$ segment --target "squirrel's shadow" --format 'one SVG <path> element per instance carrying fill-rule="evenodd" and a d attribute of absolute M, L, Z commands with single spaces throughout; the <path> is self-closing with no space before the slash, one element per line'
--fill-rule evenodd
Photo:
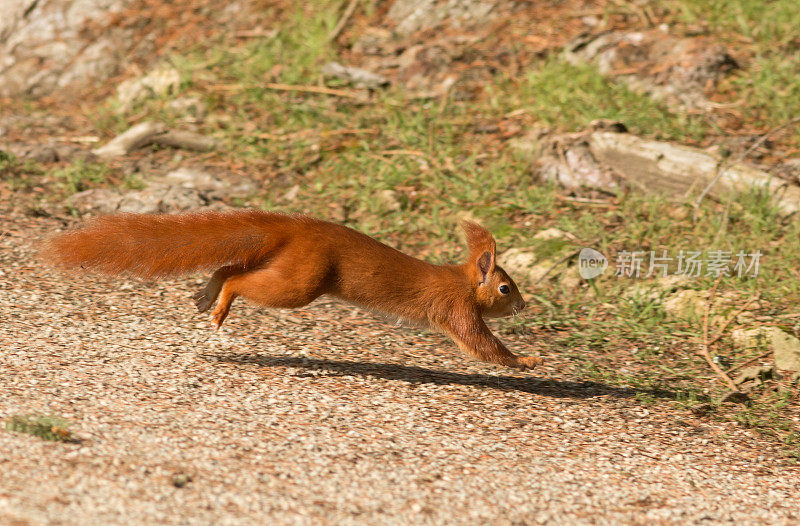
<path fill-rule="evenodd" d="M 404 381 L 412 384 L 461 385 L 505 391 L 518 391 L 556 398 L 571 398 L 582 399 L 609 396 L 617 398 L 632 398 L 640 393 L 663 399 L 676 399 L 677 393 L 664 389 L 647 389 L 616 387 L 602 383 L 590 381 L 578 382 L 532 377 L 450 372 L 415 366 L 370 362 L 358 362 L 286 356 L 269 356 L 253 354 L 201 354 L 204 359 L 211 361 L 234 363 L 243 365 L 252 364 L 269 367 L 292 367 L 313 370 L 322 370 L 338 375 L 353 375 L 370 376 L 383 379 Z"/>

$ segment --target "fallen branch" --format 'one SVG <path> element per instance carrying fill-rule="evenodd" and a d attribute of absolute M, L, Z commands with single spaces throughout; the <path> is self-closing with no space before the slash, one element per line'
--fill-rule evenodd
<path fill-rule="evenodd" d="M 132 127 L 121 134 L 117 136 L 105 145 L 91 151 L 99 157 L 104 159 L 108 159 L 124 155 L 149 143 L 155 135 L 165 132 L 165 124 L 152 121 L 146 121 Z"/>
<path fill-rule="evenodd" d="M 158 144 L 177 148 L 201 151 L 208 151 L 217 147 L 217 140 L 188 131 L 167 131 L 164 124 L 152 121 L 146 121 L 130 128 L 110 141 L 105 145 L 93 150 L 92 153 L 103 159 L 109 159 L 127 154 L 134 150 L 150 144 Z"/>
<path fill-rule="evenodd" d="M 721 379 L 735 392 L 740 392 L 737 386 L 733 381 L 713 360 L 709 351 L 708 327 L 710 310 L 718 287 L 724 274 L 720 274 L 711 291 L 707 302 L 704 316 L 703 329 L 703 337 L 700 348 L 699 353 L 707 362 L 712 369 L 717 375 Z"/>

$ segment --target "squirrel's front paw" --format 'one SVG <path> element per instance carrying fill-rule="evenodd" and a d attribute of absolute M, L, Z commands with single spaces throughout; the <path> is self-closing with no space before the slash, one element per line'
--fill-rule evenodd
<path fill-rule="evenodd" d="M 513 367 L 522 370 L 533 370 L 538 365 L 543 364 L 543 359 L 539 357 L 533 357 L 529 356 L 527 357 L 518 357 L 516 363 Z"/>

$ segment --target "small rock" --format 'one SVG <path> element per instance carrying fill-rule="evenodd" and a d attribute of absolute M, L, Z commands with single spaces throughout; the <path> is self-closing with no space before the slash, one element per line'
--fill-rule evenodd
<path fill-rule="evenodd" d="M 90 212 L 108 214 L 116 212 L 123 197 L 119 191 L 105 188 L 100 188 L 83 191 L 75 194 L 66 199 L 67 206 L 73 208 L 82 214 Z"/>
<path fill-rule="evenodd" d="M 569 291 L 574 291 L 578 289 L 583 281 L 580 275 L 577 267 L 573 266 L 568 268 L 563 274 L 561 279 L 561 283 L 563 287 Z"/>
<path fill-rule="evenodd" d="M 537 259 L 535 254 L 531 252 L 527 252 L 517 248 L 512 248 L 502 254 L 499 259 L 504 269 L 510 274 L 520 276 L 528 276 L 532 268 L 536 266 Z"/>
<path fill-rule="evenodd" d="M 117 212 L 140 213 L 167 213 L 209 206 L 216 208 L 225 206 L 224 201 L 232 196 L 244 197 L 254 191 L 254 184 L 246 180 L 233 181 L 223 180 L 207 172 L 190 168 L 180 168 L 161 178 L 153 179 L 142 189 L 123 193 L 115 189 L 95 189 L 75 194 L 67 200 L 67 204 L 82 213 L 89 212 L 112 213 Z"/>
<path fill-rule="evenodd" d="M 703 316 L 705 311 L 709 294 L 709 291 L 687 290 L 682 290 L 673 296 L 667 299 L 664 303 L 664 309 L 667 314 L 675 318 L 692 319 L 696 319 Z"/>
<path fill-rule="evenodd" d="M 543 127 L 533 127 L 521 136 L 513 138 L 509 141 L 509 146 L 518 154 L 522 157 L 529 160 L 537 160 L 541 155 L 543 150 L 548 144 L 547 138 L 554 132 L 551 128 Z"/>
<path fill-rule="evenodd" d="M 188 483 L 192 481 L 192 477 L 187 474 L 180 473 L 173 476 L 172 480 L 172 484 L 177 488 L 181 488 L 185 487 Z"/>
<path fill-rule="evenodd" d="M 380 191 L 377 195 L 377 199 L 384 209 L 391 211 L 396 211 L 402 209 L 402 204 L 398 198 L 398 195 L 396 191 L 388 189 Z"/>
<path fill-rule="evenodd" d="M 800 371 L 800 340 L 777 327 L 760 327 L 751 329 L 737 329 L 732 332 L 734 346 L 743 349 L 768 349 L 773 351 L 776 368 L 785 371 Z"/>
<path fill-rule="evenodd" d="M 204 119 L 208 111 L 208 108 L 206 104 L 198 98 L 194 97 L 181 97 L 170 101 L 167 105 L 167 107 L 174 112 L 181 114 L 194 121 L 199 121 Z"/>
<path fill-rule="evenodd" d="M 123 82 L 117 88 L 117 98 L 123 110 L 128 110 L 137 102 L 144 99 L 163 96 L 176 92 L 180 84 L 180 73 L 174 68 L 166 64 L 162 64 L 151 70 L 146 76 L 136 79 L 130 79 Z"/>
<path fill-rule="evenodd" d="M 533 239 L 541 240 L 562 239 L 574 239 L 574 236 L 568 233 L 556 228 L 549 228 L 539 232 L 533 236 Z"/>
<path fill-rule="evenodd" d="M 154 188 L 151 184 L 145 189 L 124 194 L 118 202 L 116 212 L 125 213 L 155 213 L 161 211 L 160 203 L 162 195 L 166 189 L 165 187 Z"/>
<path fill-rule="evenodd" d="M 222 181 L 206 171 L 183 167 L 175 170 L 165 175 L 161 182 L 168 185 L 178 185 L 187 188 L 194 188 L 206 190 L 217 190 L 221 188 L 225 185 Z"/>
<path fill-rule="evenodd" d="M 756 366 L 743 369 L 738 376 L 734 379 L 734 383 L 738 385 L 751 381 L 756 381 L 760 383 L 764 380 L 772 377 L 774 370 L 773 366 Z"/>
<path fill-rule="evenodd" d="M 614 172 L 601 164 L 592 152 L 588 143 L 583 140 L 577 140 L 571 146 L 566 147 L 554 138 L 549 148 L 542 149 L 545 153 L 541 160 L 541 166 L 538 173 L 542 179 L 554 182 L 568 189 L 590 188 L 610 192 L 615 191 L 620 187 Z"/>
<path fill-rule="evenodd" d="M 395 24 L 394 28 L 395 32 L 401 35 L 408 35 L 418 31 L 435 27 L 447 20 L 451 25 L 456 26 L 477 21 L 487 22 L 492 16 L 498 0 L 462 0 L 442 2 L 433 0 L 395 0 L 387 13 L 387 19 Z"/>
<path fill-rule="evenodd" d="M 738 65 L 725 48 L 707 39 L 699 38 L 680 38 L 666 34 L 663 28 L 645 31 L 625 32 L 601 32 L 590 35 L 584 35 L 567 45 L 564 58 L 572 64 L 593 63 L 601 74 L 614 77 L 625 82 L 634 90 L 648 94 L 657 99 L 666 100 L 670 105 L 703 110 L 710 105 L 705 93 Z"/>
<path fill-rule="evenodd" d="M 367 70 L 351 66 L 345 66 L 336 62 L 329 62 L 322 67 L 321 71 L 324 76 L 338 78 L 358 88 L 367 88 L 374 89 L 388 84 L 389 80 L 385 77 Z"/>
<path fill-rule="evenodd" d="M 55 147 L 50 145 L 36 145 L 31 148 L 24 157 L 35 161 L 45 163 L 54 162 L 58 160 L 58 153 Z"/>
<path fill-rule="evenodd" d="M 292 186 L 284 195 L 283 198 L 285 201 L 292 202 L 295 200 L 300 190 L 300 186 L 296 184 L 296 185 Z"/>

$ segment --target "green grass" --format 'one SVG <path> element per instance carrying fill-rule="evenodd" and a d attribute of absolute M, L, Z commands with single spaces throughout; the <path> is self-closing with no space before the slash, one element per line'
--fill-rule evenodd
<path fill-rule="evenodd" d="M 4 151 L 0 150 L 0 181 L 7 181 L 11 189 L 16 190 L 30 190 L 36 183 L 38 179 L 44 172 L 36 162 L 28 160 L 21 160 L 12 154 Z"/>
<path fill-rule="evenodd" d="M 647 95 L 634 92 L 622 84 L 613 82 L 599 73 L 593 65 L 572 65 L 556 57 L 552 57 L 545 60 L 518 82 L 504 81 L 494 92 L 493 105 L 505 113 L 514 109 L 525 109 L 542 125 L 568 131 L 584 130 L 595 119 L 608 119 L 621 121 L 635 133 L 665 138 L 697 141 L 702 139 L 707 132 L 707 126 L 701 118 L 671 111 Z"/>
<path fill-rule="evenodd" d="M 749 0 L 675 0 L 667 4 L 679 15 L 681 20 L 691 23 L 706 23 L 714 30 L 729 32 L 730 38 L 740 41 L 742 37 L 758 44 L 761 49 L 766 50 L 771 48 L 775 51 L 785 51 L 787 47 L 796 46 L 797 30 L 800 25 L 800 13 L 794 0 L 772 0 L 768 2 Z"/>
<path fill-rule="evenodd" d="M 730 87 L 746 105 L 748 120 L 753 126 L 768 127 L 779 126 L 798 116 L 797 110 L 800 105 L 800 73 L 800 53 L 794 52 L 790 54 L 768 54 L 755 57 L 747 70 L 739 72 L 730 82 Z M 800 140 L 800 132 L 795 128 L 794 137 Z"/>
<path fill-rule="evenodd" d="M 102 185 L 107 183 L 111 171 L 108 165 L 102 162 L 87 162 L 82 160 L 78 160 L 62 168 L 55 169 L 52 173 L 52 177 L 67 196 Z"/>
<path fill-rule="evenodd" d="M 800 89 L 798 79 L 800 68 L 800 55 L 797 29 L 800 25 L 800 10 L 795 0 L 778 0 L 767 2 L 748 0 L 675 0 L 667 4 L 675 14 L 676 21 L 693 24 L 706 23 L 712 36 L 726 43 L 730 50 L 739 58 L 745 58 L 743 69 L 733 74 L 732 78 L 720 86 L 720 92 L 728 92 L 746 121 L 747 125 L 768 128 L 779 126 L 796 116 L 800 101 Z M 789 144 L 792 148 L 800 145 L 800 131 L 796 127 Z"/>
<path fill-rule="evenodd" d="M 28 434 L 39 437 L 44 440 L 62 442 L 70 442 L 75 440 L 69 430 L 70 424 L 64 419 L 56 416 L 46 415 L 27 414 L 25 415 L 16 415 L 12 417 L 5 422 L 5 429 L 9 431 Z"/>

